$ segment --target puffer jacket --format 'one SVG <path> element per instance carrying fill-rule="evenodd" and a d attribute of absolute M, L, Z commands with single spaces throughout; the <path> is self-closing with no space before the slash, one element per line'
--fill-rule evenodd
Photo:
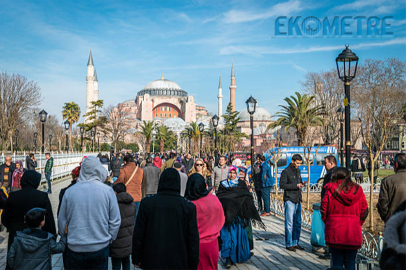
<path fill-rule="evenodd" d="M 117 237 L 110 246 L 110 256 L 113 258 L 122 258 L 126 257 L 130 255 L 132 251 L 132 241 L 134 226 L 134 219 L 136 212 L 136 207 L 133 203 L 133 197 L 129 194 L 125 192 L 117 194 L 117 198 L 120 211 L 121 219 L 121 223 L 119 231 Z"/>
<path fill-rule="evenodd" d="M 55 241 L 52 234 L 46 232 L 38 228 L 33 229 L 29 228 L 22 231 L 18 231 L 13 243 L 7 255 L 7 259 L 10 266 L 15 270 L 23 270 L 27 269 L 34 270 L 45 270 L 52 269 L 51 254 L 55 254 L 64 252 L 66 244 L 66 236 L 62 236 L 59 242 Z"/>
<path fill-rule="evenodd" d="M 355 184 L 349 192 L 341 191 L 338 195 L 334 195 L 336 190 L 344 180 L 339 180 L 336 182 L 332 182 L 326 185 L 326 193 L 321 204 L 321 213 L 322 219 L 325 224 L 325 240 L 328 246 L 343 249 L 357 249 L 361 248 L 362 242 L 362 231 L 361 227 L 365 221 L 368 215 L 368 205 L 363 190 L 359 185 Z"/>
<path fill-rule="evenodd" d="M 143 173 L 143 169 L 138 167 L 137 171 L 134 175 L 130 182 L 128 182 L 137 166 L 134 162 L 130 162 L 122 167 L 121 167 L 120 171 L 120 175 L 119 177 L 114 184 L 122 183 L 127 185 L 127 192 L 133 197 L 135 202 L 137 202 L 141 201 L 142 197 L 142 187 Z"/>

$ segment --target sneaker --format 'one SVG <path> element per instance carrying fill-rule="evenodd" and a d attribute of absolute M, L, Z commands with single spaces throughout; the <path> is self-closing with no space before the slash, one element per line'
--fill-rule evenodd
<path fill-rule="evenodd" d="M 326 253 L 328 254 L 319 255 L 318 259 L 319 257 L 319 259 L 328 260 L 330 259 L 330 254 Z"/>
<path fill-rule="evenodd" d="M 230 258 L 226 258 L 226 264 L 225 262 L 226 266 L 227 269 L 231 268 L 232 264 L 231 259 Z"/>
<path fill-rule="evenodd" d="M 270 216 L 270 213 L 267 213 L 265 212 L 260 215 L 261 216 Z"/>
<path fill-rule="evenodd" d="M 293 246 L 289 247 L 286 247 L 287 250 L 292 252 L 296 252 L 296 248 Z"/>
<path fill-rule="evenodd" d="M 304 250 L 304 248 L 299 245 L 297 245 L 294 247 L 298 250 Z"/>

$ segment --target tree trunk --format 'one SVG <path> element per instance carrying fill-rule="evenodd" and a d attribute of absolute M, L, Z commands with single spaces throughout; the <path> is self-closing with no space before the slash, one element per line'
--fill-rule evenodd
<path fill-rule="evenodd" d="M 162 154 L 164 150 L 164 140 L 160 140 L 160 153 Z"/>
<path fill-rule="evenodd" d="M 71 150 L 73 149 L 72 142 L 72 123 L 70 123 L 69 130 L 69 145 Z M 69 149 L 68 150 L 69 152 Z"/>
<path fill-rule="evenodd" d="M 150 148 L 151 144 L 150 140 L 146 140 L 146 150 L 145 148 L 146 153 L 150 153 Z"/>
<path fill-rule="evenodd" d="M 13 145 L 13 137 L 14 136 L 10 135 L 10 140 L 11 150 L 11 154 L 15 153 L 14 152 Z"/>
<path fill-rule="evenodd" d="M 370 224 L 370 228 L 371 232 L 374 232 L 374 228 L 373 207 L 373 196 L 374 178 L 374 169 L 375 165 L 374 158 L 371 158 L 371 154 L 370 156 L 371 167 L 370 180 L 371 185 L 370 188 L 370 201 L 369 206 Z"/>
<path fill-rule="evenodd" d="M 310 167 L 311 165 L 310 158 L 309 156 L 308 165 L 308 181 L 306 189 L 307 187 L 307 209 L 309 212 L 310 206 L 310 179 L 311 181 L 310 172 Z"/>
<path fill-rule="evenodd" d="M 277 197 L 278 195 L 278 182 L 277 167 L 277 161 L 275 162 L 274 171 L 275 171 L 274 173 L 275 177 L 274 175 L 275 181 L 275 193 Z"/>

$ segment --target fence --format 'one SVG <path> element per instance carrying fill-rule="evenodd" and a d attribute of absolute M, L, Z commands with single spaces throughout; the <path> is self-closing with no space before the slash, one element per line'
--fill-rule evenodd
<path fill-rule="evenodd" d="M 316 184 L 312 184 L 311 186 L 310 184 L 310 193 L 321 193 L 322 188 L 323 187 Z M 362 183 L 360 184 L 359 184 L 362 188 L 364 192 L 369 192 L 370 190 L 370 183 Z M 374 186 L 373 192 L 375 193 L 379 193 L 380 191 L 380 183 L 375 183 Z M 283 194 L 283 188 L 282 190 L 279 186 L 278 188 L 278 194 Z M 271 188 L 271 192 L 274 193 L 275 191 L 275 186 L 272 186 Z M 307 187 L 302 188 L 302 190 L 303 193 L 307 192 Z"/>
<path fill-rule="evenodd" d="M 362 232 L 363 240 L 361 250 L 360 248 L 358 252 L 363 255 L 369 258 L 376 260 L 380 260 L 381 253 L 383 246 L 384 239 L 381 234 L 377 236 L 372 234 L 368 232 Z M 271 212 L 277 215 L 284 217 L 284 202 L 276 199 L 271 200 Z M 310 230 L 311 230 L 312 226 L 312 212 L 302 209 L 302 226 Z"/>
<path fill-rule="evenodd" d="M 98 153 L 90 153 L 75 152 L 71 153 L 61 153 L 63 154 L 55 153 L 56 154 L 50 153 L 53 158 L 53 167 L 51 176 L 51 180 L 63 177 L 71 174 L 71 172 L 82 160 L 83 156 L 94 156 Z M 47 161 L 44 154 L 39 154 L 35 156 L 37 160 L 37 166 L 36 171 L 42 173 L 42 181 L 40 182 L 46 181 L 44 172 L 46 161 Z M 26 155 L 17 155 L 13 154 L 15 155 L 10 155 L 13 162 L 20 160 L 23 164 L 26 169 Z M 4 164 L 6 155 L 2 154 L 0 157 L 0 164 Z"/>

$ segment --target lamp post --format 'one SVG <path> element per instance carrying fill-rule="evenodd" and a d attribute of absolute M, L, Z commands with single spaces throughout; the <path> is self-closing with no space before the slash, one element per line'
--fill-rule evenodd
<path fill-rule="evenodd" d="M 155 138 L 156 132 L 154 128 L 152 131 L 153 148 L 153 151 L 151 151 L 155 154 L 154 148 L 155 144 Z M 149 152 L 149 149 L 146 151 Z"/>
<path fill-rule="evenodd" d="M 14 151 L 18 152 L 18 141 L 19 131 L 17 128 L 15 131 L 15 148 L 16 150 Z"/>
<path fill-rule="evenodd" d="M 189 128 L 188 133 L 189 148 L 189 152 L 191 155 L 191 131 Z"/>
<path fill-rule="evenodd" d="M 254 160 L 254 140 L 253 136 L 254 134 L 254 130 L 253 123 L 254 115 L 256 108 L 257 100 L 251 96 L 246 100 L 246 102 L 247 110 L 250 115 L 250 119 L 251 137 L 251 168 L 253 168 Z M 251 172 L 253 171 L 252 169 Z M 251 179 L 253 179 L 252 177 Z"/>
<path fill-rule="evenodd" d="M 198 127 L 200 134 L 200 158 L 202 158 L 202 140 L 204 128 L 204 124 L 201 122 L 198 126 Z"/>
<path fill-rule="evenodd" d="M 81 150 L 83 153 L 83 138 L 85 130 L 84 127 L 80 127 L 81 142 L 80 145 Z"/>
<path fill-rule="evenodd" d="M 98 146 L 98 152 L 100 152 L 100 145 L 99 144 L 100 140 L 100 136 L 101 136 L 100 132 L 97 132 Z"/>
<path fill-rule="evenodd" d="M 52 138 L 53 137 L 51 133 L 49 136 L 49 150 L 51 150 Z"/>
<path fill-rule="evenodd" d="M 34 154 L 36 152 L 36 148 L 37 140 L 38 133 L 36 132 L 34 132 Z"/>
<path fill-rule="evenodd" d="M 343 166 L 343 150 L 344 152 L 343 143 L 343 131 L 344 113 L 345 111 L 343 107 L 341 105 L 340 107 L 337 111 L 338 117 L 338 119 L 340 123 L 340 162 L 342 168 Z"/>
<path fill-rule="evenodd" d="M 345 146 L 346 168 L 348 169 L 350 168 L 351 158 L 351 149 L 350 116 L 350 83 L 355 77 L 359 58 L 350 50 L 346 44 L 346 48 L 340 53 L 336 59 L 336 63 L 338 75 L 340 79 L 344 82 L 345 92 L 344 104 L 345 108 Z M 351 63 L 355 63 L 355 67 L 351 68 Z"/>
<path fill-rule="evenodd" d="M 215 157 L 215 164 L 217 164 L 218 157 L 217 142 L 217 128 L 219 120 L 219 117 L 216 115 L 214 115 L 211 120 L 212 120 L 212 124 L 214 128 L 214 141 L 215 151 L 214 149 Z"/>
<path fill-rule="evenodd" d="M 90 131 L 90 134 L 92 142 L 91 147 L 93 153 L 94 151 L 94 135 L 95 133 L 93 129 Z"/>
<path fill-rule="evenodd" d="M 45 133 L 44 129 L 45 123 L 46 122 L 48 113 L 43 109 L 39 114 L 40 120 L 42 124 L 42 139 L 41 152 L 44 153 L 45 149 Z"/>
<path fill-rule="evenodd" d="M 68 131 L 70 127 L 70 123 L 67 119 L 64 123 L 65 130 L 66 132 L 65 131 L 66 135 L 66 150 L 68 153 L 69 149 L 69 142 L 68 135 Z"/>
<path fill-rule="evenodd" d="M 178 135 L 175 135 L 175 150 L 177 153 L 178 143 Z"/>

